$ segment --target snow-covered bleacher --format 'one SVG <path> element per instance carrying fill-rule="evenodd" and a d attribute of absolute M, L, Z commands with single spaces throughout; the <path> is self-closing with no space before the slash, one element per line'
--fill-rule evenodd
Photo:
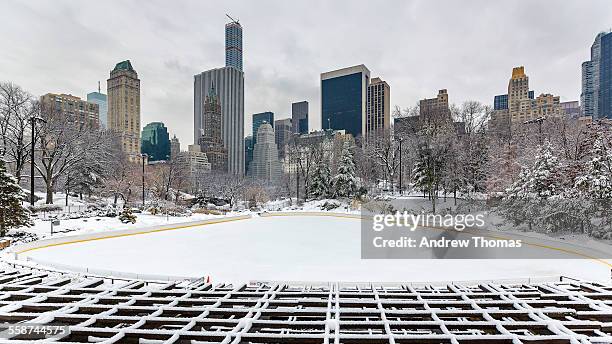
<path fill-rule="evenodd" d="M 242 285 L 210 284 L 203 281 L 152 283 L 136 280 L 111 280 L 43 271 L 6 268 L 0 272 L 0 322 L 10 324 L 69 325 L 69 334 L 52 340 L 62 343 L 344 343 L 551 343 L 612 343 L 612 285 L 574 280 L 528 284 L 498 284 L 488 283 L 433 285 L 388 284 L 380 285 L 356 284 L 301 284 L 262 282 Z M 6 331 L 0 334 L 0 342 L 32 343 L 34 339 L 19 336 L 10 338 Z"/>

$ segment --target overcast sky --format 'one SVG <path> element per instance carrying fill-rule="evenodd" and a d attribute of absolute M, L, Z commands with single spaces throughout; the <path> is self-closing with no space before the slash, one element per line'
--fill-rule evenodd
<path fill-rule="evenodd" d="M 53 1 L 1 0 L 0 5 L 0 81 L 12 81 L 37 96 L 48 92 L 73 94 L 85 98 L 86 94 L 97 89 L 97 81 L 101 81 L 104 94 L 110 70 L 121 60 L 130 59 L 141 80 L 141 112 L 143 125 L 153 121 L 163 121 L 184 147 L 192 143 L 193 109 L 193 76 L 202 71 L 224 65 L 224 25 L 227 21 L 225 12 L 238 19 L 243 27 L 246 123 L 245 134 L 250 133 L 251 115 L 256 112 L 274 111 L 276 119 L 290 117 L 291 102 L 306 100 L 310 102 L 310 127 L 320 129 L 320 106 L 319 83 L 321 72 L 363 63 L 370 69 L 372 77 L 380 76 L 391 85 L 391 104 L 402 107 L 413 106 L 419 99 L 435 97 L 438 89 L 448 88 L 450 102 L 458 104 L 466 100 L 478 100 L 491 105 L 494 95 L 505 93 L 512 66 L 525 65 L 532 90 L 560 95 L 562 101 L 580 99 L 580 63 L 589 58 L 589 49 L 597 32 L 612 28 L 612 0 L 540 1 L 535 0 L 515 1 L 373 1 L 369 0 L 323 1 L 245 1 L 218 0 L 214 1 Z"/>

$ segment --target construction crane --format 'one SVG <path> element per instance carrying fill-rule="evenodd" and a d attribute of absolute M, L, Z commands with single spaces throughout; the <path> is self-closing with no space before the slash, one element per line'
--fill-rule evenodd
<path fill-rule="evenodd" d="M 237 20 L 233 19 L 230 15 L 226 14 L 227 17 L 233 22 L 239 24 L 239 20 Z"/>

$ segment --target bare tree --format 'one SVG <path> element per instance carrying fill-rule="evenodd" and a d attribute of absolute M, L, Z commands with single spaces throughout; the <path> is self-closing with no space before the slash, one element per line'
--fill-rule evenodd
<path fill-rule="evenodd" d="M 52 106 L 43 105 L 39 107 L 41 116 L 44 120 L 39 131 L 39 155 L 35 165 L 36 169 L 41 175 L 46 187 L 46 204 L 52 204 L 54 188 L 61 177 L 74 170 L 82 163 L 94 161 L 99 158 L 99 154 L 109 147 L 106 136 L 95 128 L 91 128 L 81 124 L 71 114 L 58 111 Z"/>
<path fill-rule="evenodd" d="M 106 166 L 103 176 L 104 181 L 100 191 L 102 196 L 113 197 L 113 204 L 117 204 L 118 199 L 121 198 L 125 203 L 129 203 L 133 191 L 140 182 L 141 170 L 137 163 L 130 161 L 122 149 L 118 139 L 115 143 L 110 145 L 109 150 L 109 160 Z"/>
<path fill-rule="evenodd" d="M 391 191 L 394 191 L 396 179 L 396 174 L 399 170 L 400 158 L 399 156 L 400 152 L 399 141 L 392 138 L 390 130 L 380 130 L 370 134 L 362 148 L 365 153 L 365 157 L 375 163 L 378 171 L 380 171 L 386 184 L 391 186 Z"/>
<path fill-rule="evenodd" d="M 31 136 L 29 120 L 34 113 L 39 104 L 32 99 L 31 95 L 16 85 L 11 83 L 0 83 L 0 157 L 2 157 L 8 162 L 17 181 L 21 183 L 23 166 L 30 160 L 29 152 L 31 145 Z"/>

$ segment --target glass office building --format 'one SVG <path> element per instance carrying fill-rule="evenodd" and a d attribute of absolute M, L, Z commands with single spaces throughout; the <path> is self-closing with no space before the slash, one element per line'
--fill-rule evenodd
<path fill-rule="evenodd" d="M 99 108 L 99 123 L 101 128 L 106 129 L 107 127 L 107 118 L 108 110 L 107 95 L 102 93 L 98 92 L 92 92 L 87 94 L 87 101 L 91 103 L 98 104 Z"/>
<path fill-rule="evenodd" d="M 601 37 L 600 65 L 599 74 L 599 99 L 598 106 L 599 117 L 604 118 L 612 119 L 612 33 L 607 33 Z"/>
<path fill-rule="evenodd" d="M 292 103 L 292 133 L 305 134 L 309 132 L 308 121 L 308 117 L 309 103 L 306 101 L 302 101 L 300 102 Z"/>
<path fill-rule="evenodd" d="M 370 71 L 363 65 L 359 65 L 321 74 L 321 123 L 322 129 L 343 130 L 351 134 L 355 137 L 360 136 L 365 130 L 366 104 L 366 94 L 369 83 Z"/>
<path fill-rule="evenodd" d="M 171 151 L 169 134 L 163 122 L 152 122 L 143 127 L 141 138 L 141 152 L 148 155 L 148 161 L 156 161 L 169 160 L 170 158 Z"/>
<path fill-rule="evenodd" d="M 264 122 L 269 124 L 272 125 L 274 124 L 274 114 L 275 113 L 267 111 L 269 112 L 265 112 L 254 114 L 253 117 L 252 126 L 253 144 L 255 144 L 257 140 L 256 141 L 257 136 L 257 132 L 259 128 Z"/>

